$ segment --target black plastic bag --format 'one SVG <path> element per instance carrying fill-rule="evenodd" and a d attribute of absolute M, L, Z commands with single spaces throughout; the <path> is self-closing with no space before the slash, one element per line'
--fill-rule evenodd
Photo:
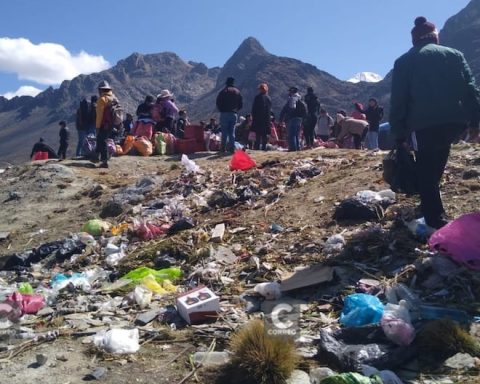
<path fill-rule="evenodd" d="M 405 148 L 400 147 L 395 150 L 393 150 L 383 159 L 383 178 L 385 182 L 389 184 L 392 190 L 397 193 L 404 193 L 408 195 L 413 195 L 418 193 L 418 182 L 415 159 L 412 153 Z"/>
<path fill-rule="evenodd" d="M 384 215 L 384 212 L 380 203 L 366 203 L 359 200 L 358 198 L 353 197 L 345 200 L 337 207 L 333 216 L 334 220 L 341 221 L 345 220 L 362 221 L 377 221 L 382 219 Z"/>

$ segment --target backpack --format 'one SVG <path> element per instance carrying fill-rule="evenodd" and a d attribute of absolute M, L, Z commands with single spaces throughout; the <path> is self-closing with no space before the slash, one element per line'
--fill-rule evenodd
<path fill-rule="evenodd" d="M 119 101 L 114 97 L 110 97 L 108 103 L 105 108 L 102 121 L 102 127 L 106 126 L 106 127 L 110 128 L 118 126 L 122 124 L 124 120 L 125 115 L 124 110 Z"/>
<path fill-rule="evenodd" d="M 295 117 L 299 117 L 304 118 L 307 116 L 307 107 L 305 103 L 305 102 L 300 99 L 299 98 L 296 102 L 295 113 L 294 112 Z"/>

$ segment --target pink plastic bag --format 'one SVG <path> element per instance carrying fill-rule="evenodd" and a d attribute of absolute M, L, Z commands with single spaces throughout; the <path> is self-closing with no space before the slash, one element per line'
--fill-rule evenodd
<path fill-rule="evenodd" d="M 240 170 L 245 171 L 255 167 L 256 165 L 255 161 L 245 152 L 241 150 L 237 150 L 232 157 L 230 164 L 230 169 L 231 171 Z"/>
<path fill-rule="evenodd" d="M 138 221 L 134 223 L 133 231 L 138 238 L 145 241 L 152 240 L 157 238 L 165 234 L 168 230 L 170 226 L 164 225 L 160 226 L 152 223 L 142 221 Z"/>
<path fill-rule="evenodd" d="M 480 212 L 473 213 L 464 215 L 448 224 L 434 233 L 429 240 L 429 245 L 431 249 L 447 255 L 457 262 L 475 270 L 480 270 Z"/>
<path fill-rule="evenodd" d="M 6 297 L 8 302 L 14 302 L 18 304 L 21 308 L 23 314 L 35 314 L 41 309 L 45 306 L 45 302 L 44 297 L 38 294 L 23 294 L 16 292 Z"/>

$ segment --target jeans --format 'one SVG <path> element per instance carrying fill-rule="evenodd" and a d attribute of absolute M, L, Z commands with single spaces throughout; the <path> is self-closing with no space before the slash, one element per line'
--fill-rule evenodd
<path fill-rule="evenodd" d="M 299 135 L 302 122 L 303 119 L 300 117 L 294 117 L 289 120 L 287 129 L 288 133 L 288 142 L 289 150 L 292 151 L 298 151 L 300 150 L 300 146 Z"/>
<path fill-rule="evenodd" d="M 220 115 L 220 122 L 222 135 L 221 140 L 221 151 L 229 150 L 232 151 L 234 150 L 235 136 L 235 125 L 237 122 L 237 114 L 234 112 L 222 112 Z M 228 147 L 226 146 L 228 142 Z"/>
<path fill-rule="evenodd" d="M 100 129 L 97 131 L 97 135 L 96 150 L 97 154 L 100 154 L 100 160 L 105 163 L 108 161 L 108 150 L 106 140 L 110 137 L 111 133 L 111 130 L 107 129 Z"/>
<path fill-rule="evenodd" d="M 440 184 L 449 155 L 450 151 L 450 146 L 457 137 L 465 128 L 462 124 L 454 124 L 452 125 L 445 125 L 435 126 L 420 130 L 415 132 L 417 144 L 416 161 L 418 184 L 421 203 L 421 210 L 428 225 L 434 228 L 438 228 L 442 226 L 442 217 L 444 210 L 440 193 Z"/>
<path fill-rule="evenodd" d="M 87 136 L 88 132 L 85 130 L 77 130 L 78 137 L 78 141 L 76 149 L 76 157 L 82 156 L 82 150 L 85 139 Z"/>
<path fill-rule="evenodd" d="M 378 132 L 370 131 L 369 131 L 366 136 L 366 140 L 365 140 L 367 148 L 367 149 L 371 150 L 375 150 L 379 148 L 378 143 Z"/>

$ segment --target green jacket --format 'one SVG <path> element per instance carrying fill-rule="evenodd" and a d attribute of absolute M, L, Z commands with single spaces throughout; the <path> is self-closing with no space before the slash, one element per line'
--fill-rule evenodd
<path fill-rule="evenodd" d="M 429 44 L 421 46 L 416 46 L 395 61 L 392 84 L 390 115 L 391 132 L 398 139 L 405 139 L 409 133 L 429 127 L 447 124 L 462 124 L 474 126 L 478 126 L 480 118 L 480 93 L 470 69 L 462 53 L 454 49 L 434 44 Z"/>

